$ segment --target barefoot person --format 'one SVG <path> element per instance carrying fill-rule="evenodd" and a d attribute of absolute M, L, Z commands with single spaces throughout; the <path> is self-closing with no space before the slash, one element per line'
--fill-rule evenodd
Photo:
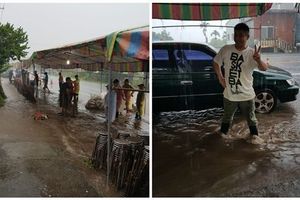
<path fill-rule="evenodd" d="M 260 47 L 253 49 L 246 44 L 249 38 L 249 27 L 244 23 L 239 23 L 234 28 L 234 38 L 235 44 L 222 47 L 214 59 L 213 66 L 220 83 L 224 89 L 224 114 L 221 126 L 221 133 L 226 135 L 231 125 L 235 111 L 239 108 L 244 116 L 246 117 L 250 132 L 250 133 L 254 140 L 258 136 L 257 121 L 255 114 L 255 101 L 254 103 L 255 93 L 253 87 L 253 79 L 252 74 L 254 69 L 257 68 L 263 71 L 267 70 L 268 66 L 266 63 L 261 60 L 260 53 Z M 224 67 L 225 73 L 223 76 L 221 69 L 222 64 Z"/>

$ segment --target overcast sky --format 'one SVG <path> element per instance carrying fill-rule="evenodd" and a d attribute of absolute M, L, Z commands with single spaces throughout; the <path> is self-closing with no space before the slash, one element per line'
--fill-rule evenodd
<path fill-rule="evenodd" d="M 27 33 L 29 37 L 29 46 L 30 48 L 27 57 L 31 56 L 32 52 L 64 45 L 71 43 L 84 41 L 105 35 L 115 31 L 146 25 L 149 25 L 149 4 L 145 3 L 138 3 L 110 4 L 100 3 L 86 4 L 82 3 L 78 4 L 65 3 L 61 4 L 57 3 L 53 4 L 49 3 L 45 4 L 31 3 L 5 3 L 7 4 L 0 3 L 0 7 L 4 6 L 4 10 L 0 19 L 2 23 L 8 22 L 13 24 L 17 27 L 21 26 Z"/>
<path fill-rule="evenodd" d="M 158 32 L 160 32 L 165 29 L 168 33 L 169 32 L 172 37 L 175 41 L 197 42 L 205 42 L 205 38 L 203 34 L 203 28 L 199 26 L 197 27 L 184 27 L 184 25 L 197 25 L 201 24 L 201 21 L 195 21 L 167 20 L 153 19 L 152 21 L 152 25 L 153 27 L 160 26 L 177 25 L 180 27 L 164 28 L 153 28 L 153 31 Z M 222 37 L 223 32 L 226 31 L 226 28 L 212 27 L 207 27 L 207 35 L 210 39 L 212 37 L 211 34 L 214 30 L 218 30 Z M 206 21 L 210 24 L 208 25 L 224 26 L 228 20 L 215 20 L 213 21 Z"/>

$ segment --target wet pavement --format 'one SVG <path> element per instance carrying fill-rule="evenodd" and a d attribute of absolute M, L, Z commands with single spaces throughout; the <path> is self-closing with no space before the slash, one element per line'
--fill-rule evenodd
<path fill-rule="evenodd" d="M 0 108 L 0 196 L 3 197 L 117 197 L 122 196 L 121 192 L 116 191 L 115 187 L 111 185 L 106 188 L 106 171 L 93 169 L 89 161 L 99 132 L 106 132 L 104 114 L 99 112 L 93 113 L 86 111 L 81 111 L 76 118 L 58 116 L 57 113 L 61 111 L 57 106 L 57 96 L 54 94 L 48 94 L 40 93 L 41 98 L 37 104 L 32 104 L 19 94 L 14 86 L 8 84 L 8 80 L 2 79 L 4 90 L 8 97 L 4 106 Z M 119 129 L 130 131 L 136 133 L 143 131 L 148 131 L 148 126 L 143 122 L 136 122 L 132 116 L 123 116 L 113 124 L 112 132 Z M 40 111 L 50 116 L 48 120 L 37 121 L 33 120 L 33 113 Z"/>
<path fill-rule="evenodd" d="M 254 144 L 248 139 L 249 133 L 246 122 L 236 115 L 230 132 L 231 138 L 226 140 L 217 134 L 223 113 L 223 109 L 214 109 L 198 111 L 167 112 L 154 116 L 153 121 L 153 196 L 192 196 L 207 197 L 232 196 L 267 197 L 286 196 L 291 197 L 300 196 L 300 100 L 298 95 L 297 101 L 281 104 L 270 114 L 257 114 L 260 136 L 263 140 L 258 144 Z M 296 81 L 300 84 L 300 54 L 264 54 L 263 58 L 269 58 L 270 64 L 286 69 L 293 74 Z"/>

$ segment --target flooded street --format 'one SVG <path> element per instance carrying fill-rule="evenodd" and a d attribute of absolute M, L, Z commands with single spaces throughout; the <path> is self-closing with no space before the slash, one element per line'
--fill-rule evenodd
<path fill-rule="evenodd" d="M 106 187 L 106 171 L 93 169 L 89 161 L 95 146 L 96 138 L 100 132 L 106 132 L 106 125 L 103 113 L 99 112 L 94 113 L 80 110 L 79 115 L 75 118 L 58 116 L 57 113 L 61 111 L 57 106 L 57 97 L 56 93 L 46 94 L 40 92 L 40 98 L 37 104 L 32 104 L 20 94 L 19 94 L 14 86 L 9 84 L 7 79 L 2 79 L 3 88 L 7 96 L 6 102 L 4 106 L 0 108 L 0 157 L 1 161 L 0 166 L 0 196 L 5 197 L 103 197 L 112 196 L 118 197 L 123 195 L 114 186 Z M 136 134 L 142 131 L 149 131 L 148 123 L 141 121 L 138 122 L 134 120 L 134 115 L 130 116 L 123 116 L 112 125 L 112 131 L 113 133 L 121 129 Z M 49 120 L 35 121 L 33 118 L 34 113 L 38 111 L 48 114 Z"/>
<path fill-rule="evenodd" d="M 264 141 L 260 144 L 253 144 L 248 140 L 249 132 L 246 122 L 237 113 L 230 133 L 232 139 L 224 139 L 217 134 L 223 113 L 223 109 L 214 109 L 199 111 L 165 112 L 153 117 L 153 196 L 198 196 L 202 197 L 227 196 L 267 196 L 271 197 L 282 196 L 287 196 L 291 197 L 300 196 L 300 100 L 298 94 L 298 100 L 278 105 L 271 114 L 257 114 L 260 136 Z M 298 83 L 300 83 L 300 54 L 262 54 L 263 59 L 269 59 L 270 64 L 291 72 Z"/>

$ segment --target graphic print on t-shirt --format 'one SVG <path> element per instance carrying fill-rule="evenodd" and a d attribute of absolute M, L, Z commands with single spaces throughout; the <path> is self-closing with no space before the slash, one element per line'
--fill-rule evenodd
<path fill-rule="evenodd" d="M 231 62 L 231 66 L 229 72 L 229 81 L 230 89 L 233 95 L 234 94 L 238 94 L 243 93 L 239 90 L 239 86 L 242 86 L 242 84 L 240 80 L 241 73 L 242 71 L 241 66 L 244 61 L 243 55 L 240 55 L 234 52 L 232 52 L 230 58 Z"/>

